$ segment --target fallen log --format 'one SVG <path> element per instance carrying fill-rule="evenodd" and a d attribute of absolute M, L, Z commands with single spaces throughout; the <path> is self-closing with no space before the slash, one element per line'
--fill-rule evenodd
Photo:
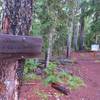
<path fill-rule="evenodd" d="M 51 87 L 52 87 L 57 90 L 66 95 L 68 95 L 70 93 L 69 89 L 68 89 L 61 85 L 57 83 L 51 83 Z"/>

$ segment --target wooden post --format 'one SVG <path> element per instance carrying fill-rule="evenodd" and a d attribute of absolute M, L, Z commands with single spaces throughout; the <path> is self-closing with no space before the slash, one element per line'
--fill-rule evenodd
<path fill-rule="evenodd" d="M 1 71 L 0 76 L 0 100 L 18 100 L 17 94 L 18 95 L 17 89 L 19 84 L 16 78 L 16 75 L 15 75 L 18 64 L 18 59 L 25 58 L 23 59 L 28 58 L 38 57 L 40 55 L 42 46 L 42 40 L 40 37 L 24 36 L 6 35 L 8 34 L 4 35 L 0 35 L 0 65 L 1 63 L 0 68 L 0 73 Z M 13 93 L 14 91 L 14 95 Z M 7 68 L 8 67 L 10 68 Z M 14 79 L 16 80 L 13 80 Z"/>

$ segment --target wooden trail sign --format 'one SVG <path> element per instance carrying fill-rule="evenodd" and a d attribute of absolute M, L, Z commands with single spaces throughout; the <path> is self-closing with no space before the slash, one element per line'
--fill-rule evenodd
<path fill-rule="evenodd" d="M 42 39 L 39 37 L 27 36 L 23 36 L 17 35 L 19 36 L 14 35 L 4 34 L 5 35 L 0 35 L 0 59 L 7 58 L 7 59 L 10 58 L 27 58 L 36 57 L 40 55 L 42 46 Z"/>

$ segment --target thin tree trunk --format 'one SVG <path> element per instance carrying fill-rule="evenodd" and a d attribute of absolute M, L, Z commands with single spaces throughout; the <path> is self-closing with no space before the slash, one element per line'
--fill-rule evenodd
<path fill-rule="evenodd" d="M 81 12 L 80 23 L 79 36 L 79 50 L 84 50 L 84 15 L 82 15 L 84 12 L 84 5 L 81 5 Z"/>
<path fill-rule="evenodd" d="M 71 10 L 72 14 L 72 16 L 69 21 L 69 25 L 67 37 L 66 40 L 67 38 L 67 51 L 66 58 L 70 59 L 71 57 L 71 51 L 72 39 L 73 27 L 74 12 L 72 8 Z"/>
<path fill-rule="evenodd" d="M 34 0 L 4 0 L 3 3 L 3 14 L 2 29 L 4 33 L 9 34 L 19 35 L 23 35 L 27 34 L 28 36 L 30 28 L 32 19 L 32 1 Z M 4 60 L 0 60 L 0 82 L 1 84 L 0 85 L 4 88 L 0 89 L 0 100 L 18 100 L 18 84 L 19 86 L 18 79 L 18 75 L 19 75 L 17 71 L 17 76 L 16 73 L 18 67 L 22 67 L 16 59 L 2 59 Z M 22 71 L 18 71 L 20 72 L 22 73 Z M 21 63 L 21 60 L 20 61 Z"/>
<path fill-rule="evenodd" d="M 67 38 L 67 51 L 66 58 L 70 59 L 71 57 L 71 47 L 72 37 L 72 33 L 68 33 Z"/>
<path fill-rule="evenodd" d="M 51 30 L 49 34 L 49 35 L 48 39 L 49 37 L 48 44 L 47 56 L 46 61 L 46 67 L 48 67 L 50 60 L 50 59 L 52 55 L 52 49 L 53 41 L 52 43 L 53 37 L 53 35 L 55 31 L 55 28 L 51 28 Z"/>
<path fill-rule="evenodd" d="M 73 46 L 76 52 L 78 49 L 78 33 L 79 29 L 78 26 L 79 28 L 78 21 L 76 24 L 74 21 L 73 26 Z"/>

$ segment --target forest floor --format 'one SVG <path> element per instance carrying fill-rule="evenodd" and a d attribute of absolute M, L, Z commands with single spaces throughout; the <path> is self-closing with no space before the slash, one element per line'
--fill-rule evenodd
<path fill-rule="evenodd" d="M 62 94 L 56 90 L 51 87 L 50 85 L 46 87 L 45 87 L 41 81 L 31 81 L 31 84 L 29 81 L 29 84 L 23 84 L 21 88 L 20 100 L 100 100 L 100 54 L 99 52 L 94 55 L 94 53 L 92 52 L 76 52 L 78 53 L 73 53 L 72 56 L 75 60 L 76 58 L 77 63 L 69 65 L 63 66 L 64 67 L 69 69 L 67 70 L 69 70 L 74 74 L 81 77 L 85 82 L 86 86 L 84 87 L 80 87 L 80 88 L 76 90 L 72 90 L 68 96 Z"/>

